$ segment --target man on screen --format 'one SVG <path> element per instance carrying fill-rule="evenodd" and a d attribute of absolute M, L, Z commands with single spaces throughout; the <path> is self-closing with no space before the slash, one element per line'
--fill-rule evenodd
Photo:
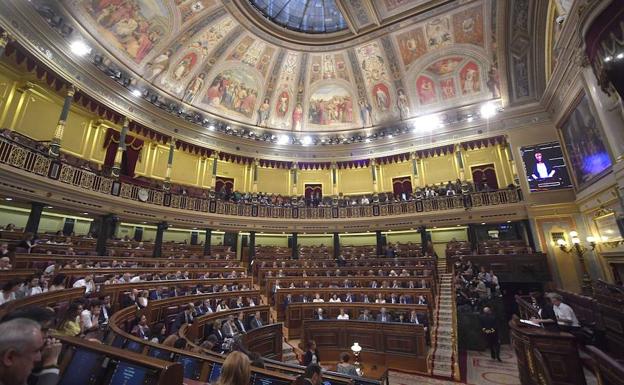
<path fill-rule="evenodd" d="M 543 161 L 543 157 L 541 152 L 536 152 L 534 156 L 536 161 L 532 171 L 532 175 L 531 175 L 534 180 L 544 179 L 552 177 L 555 173 L 555 170 L 551 168 Z"/>

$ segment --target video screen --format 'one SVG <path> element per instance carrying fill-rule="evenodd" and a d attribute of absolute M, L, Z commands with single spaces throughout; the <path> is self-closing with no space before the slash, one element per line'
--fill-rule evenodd
<path fill-rule="evenodd" d="M 146 379 L 148 373 L 148 369 L 134 365 L 124 362 L 119 362 L 117 365 L 109 383 L 109 385 L 143 385 Z"/>
<path fill-rule="evenodd" d="M 288 385 L 292 382 L 291 381 L 278 379 L 274 378 L 266 377 L 259 374 L 256 374 L 253 380 L 253 381 L 252 385 Z"/>
<path fill-rule="evenodd" d="M 61 385 L 94 385 L 98 383 L 102 369 L 101 363 L 102 365 L 103 356 L 96 352 L 80 349 L 76 349 L 69 364 L 64 371 L 64 375 L 60 380 L 58 384 Z"/>
<path fill-rule="evenodd" d="M 521 152 L 527 179 L 531 192 L 535 192 L 555 190 L 559 189 L 572 188 L 572 184 L 564 159 L 561 146 L 558 142 L 552 142 L 536 145 L 521 147 Z"/>
<path fill-rule="evenodd" d="M 220 376 L 221 370 L 222 365 L 218 363 L 214 363 L 211 369 L 211 372 L 209 378 L 209 382 L 212 383 L 216 382 Z"/>
<path fill-rule="evenodd" d="M 139 353 L 142 352 L 143 348 L 143 344 L 140 343 L 136 341 L 128 340 L 128 341 L 124 349 L 130 350 L 130 351 Z"/>
<path fill-rule="evenodd" d="M 183 365 L 183 377 L 188 379 L 199 380 L 200 376 L 201 376 L 202 362 L 194 358 L 181 355 L 177 357 L 176 361 Z"/>
<path fill-rule="evenodd" d="M 155 348 L 150 348 L 148 354 L 151 357 L 163 360 L 170 361 L 171 359 L 171 352 L 168 351 Z"/>

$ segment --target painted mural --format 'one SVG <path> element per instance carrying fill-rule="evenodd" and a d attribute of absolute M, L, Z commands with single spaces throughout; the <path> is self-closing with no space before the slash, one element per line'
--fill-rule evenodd
<path fill-rule="evenodd" d="M 597 120 L 590 106 L 587 96 L 583 95 L 577 105 L 565 120 L 561 123 L 560 128 L 567 154 L 571 164 L 574 176 L 578 187 L 582 188 L 603 174 L 612 164 L 610 156 L 601 135 Z"/>
<path fill-rule="evenodd" d="M 113 44 L 136 63 L 141 63 L 144 59 L 161 40 L 169 28 L 168 24 L 164 16 L 168 15 L 167 9 L 163 3 L 146 0 L 83 0 L 82 5 L 91 17 L 103 38 Z"/>
<path fill-rule="evenodd" d="M 329 84 L 318 88 L 311 96 L 309 101 L 308 120 L 309 123 L 321 126 L 330 126 L 338 124 L 353 123 L 353 99 L 349 91 L 342 87 Z"/>
<path fill-rule="evenodd" d="M 408 19 L 354 46 L 325 51 L 296 51 L 271 39 L 267 40 L 244 28 L 219 0 L 62 0 L 62 4 L 105 47 L 109 47 L 115 57 L 171 98 L 208 110 L 223 117 L 263 126 L 297 131 L 356 128 L 388 123 L 422 113 L 421 107 L 426 107 L 427 112 L 501 97 L 501 81 L 494 51 L 495 44 L 490 13 L 495 11 L 492 0 L 475 0 L 462 3 L 445 13 L 430 17 Z M 408 12 L 428 0 L 380 0 L 371 2 L 383 24 L 393 16 Z M 372 25 L 371 9 L 354 0 L 348 0 L 347 7 L 358 12 L 356 25 Z"/>
<path fill-rule="evenodd" d="M 207 90 L 204 100 L 209 106 L 220 109 L 235 112 L 243 115 L 248 118 L 251 118 L 254 112 L 259 90 L 258 82 L 247 72 L 241 69 L 224 70 L 214 78 Z"/>

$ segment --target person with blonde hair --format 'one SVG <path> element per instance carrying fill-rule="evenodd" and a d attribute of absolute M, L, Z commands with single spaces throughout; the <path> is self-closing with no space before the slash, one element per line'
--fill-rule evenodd
<path fill-rule="evenodd" d="M 228 355 L 223 364 L 219 378 L 215 385 L 249 385 L 251 373 L 249 358 L 243 353 L 238 351 L 233 351 Z"/>

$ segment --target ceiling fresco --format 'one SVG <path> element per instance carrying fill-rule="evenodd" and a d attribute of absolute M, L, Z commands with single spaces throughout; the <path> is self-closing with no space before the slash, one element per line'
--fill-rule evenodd
<path fill-rule="evenodd" d="M 125 66 L 168 96 L 225 119 L 241 123 L 290 131 L 323 132 L 371 127 L 502 97 L 496 51 L 495 31 L 492 22 L 493 0 L 463 1 L 443 12 L 431 12 L 431 16 L 397 23 L 366 40 L 346 47 L 328 45 L 323 52 L 291 49 L 262 38 L 241 24 L 219 0 L 63 0 L 63 6 L 101 46 Z M 432 0 L 343 1 L 340 12 L 347 12 L 351 29 L 358 29 L 398 17 Z M 253 1 L 267 12 L 273 12 L 285 2 Z M 304 8 L 293 8 L 292 12 L 309 12 Z M 318 21 L 322 10 L 316 9 L 314 15 Z M 296 1 L 312 5 L 316 1 Z M 302 18 L 298 28 L 305 26 Z"/>

